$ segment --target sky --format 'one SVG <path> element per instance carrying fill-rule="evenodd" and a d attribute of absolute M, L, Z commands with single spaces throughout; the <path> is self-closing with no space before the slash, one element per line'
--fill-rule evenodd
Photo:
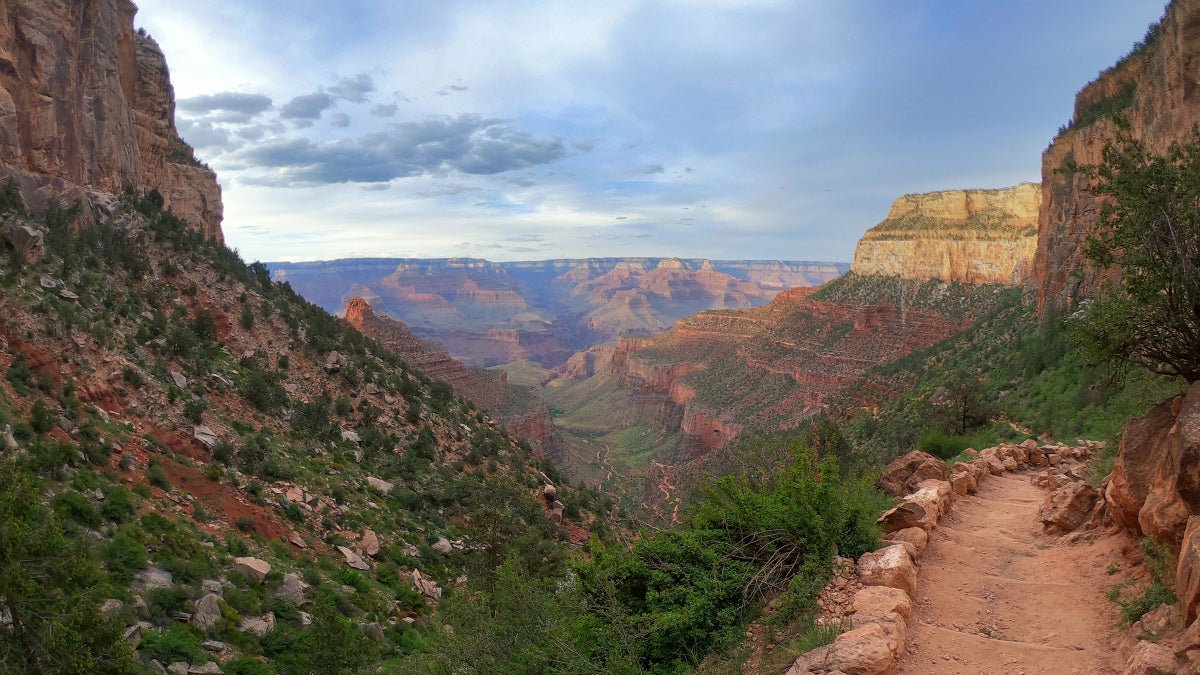
<path fill-rule="evenodd" d="M 135 23 L 160 42 L 177 95 L 177 128 L 216 172 L 223 188 L 225 241 L 248 261 L 326 260 L 349 257 L 477 257 L 496 261 L 617 256 L 850 261 L 857 238 L 885 217 L 890 203 L 902 194 L 961 188 L 997 188 L 1040 179 L 1042 151 L 1071 114 L 1075 92 L 1127 51 L 1163 13 L 1164 0 L 602 0 L 139 0 Z"/>

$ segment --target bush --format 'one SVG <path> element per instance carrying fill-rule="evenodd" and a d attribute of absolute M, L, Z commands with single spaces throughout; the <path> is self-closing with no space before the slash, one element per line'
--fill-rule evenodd
<path fill-rule="evenodd" d="M 147 469 L 146 474 L 147 479 L 150 484 L 165 491 L 170 491 L 172 487 L 168 476 L 162 464 L 156 460 L 151 460 Z"/>

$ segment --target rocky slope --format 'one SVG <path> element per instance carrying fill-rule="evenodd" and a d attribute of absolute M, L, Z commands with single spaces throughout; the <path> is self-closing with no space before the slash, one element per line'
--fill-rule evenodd
<path fill-rule="evenodd" d="M 1015 187 L 995 190 L 954 190 L 923 194 L 905 195 L 894 202 L 886 219 L 866 233 L 857 245 L 851 270 L 860 275 L 896 276 L 907 279 L 952 281 L 1016 285 L 1025 283 L 1029 277 L 1037 241 L 1038 210 L 1041 203 L 1041 188 L 1038 184 L 1025 183 Z"/>
<path fill-rule="evenodd" d="M 1096 224 L 1101 204 L 1089 191 L 1090 184 L 1081 174 L 1065 171 L 1068 164 L 1093 165 L 1101 162 L 1103 147 L 1117 136 L 1117 126 L 1105 115 L 1117 111 L 1128 119 L 1130 135 L 1144 142 L 1149 151 L 1164 155 L 1171 143 L 1189 137 L 1193 126 L 1200 122 L 1200 83 L 1194 66 L 1200 55 L 1200 0 L 1174 0 L 1168 7 L 1163 20 L 1133 51 L 1078 93 L 1072 120 L 1052 142 L 1042 156 L 1043 201 L 1038 221 L 1038 242 L 1032 284 L 1038 295 L 1039 307 L 1068 308 L 1074 302 L 1096 291 L 1101 278 L 1087 263 L 1082 252 L 1083 243 Z"/>
<path fill-rule="evenodd" d="M 406 259 L 367 259 L 306 263 L 270 263 L 275 279 L 288 282 L 305 297 L 331 311 L 339 311 L 352 296 L 365 297 L 379 313 L 404 321 L 419 338 L 437 340 L 456 358 L 473 367 L 485 367 L 531 359 L 545 367 L 559 366 L 575 353 L 625 333 L 660 334 L 680 319 L 706 309 L 745 308 L 763 305 L 783 289 L 821 284 L 846 271 L 844 264 L 767 261 L 721 261 L 639 258 L 635 259 L 597 259 L 499 263 L 469 259 L 426 260 Z"/>
<path fill-rule="evenodd" d="M 132 186 L 160 192 L 166 205 L 209 238 L 220 242 L 223 207 L 215 174 L 195 160 L 192 150 L 180 139 L 174 124 L 174 95 L 162 51 L 150 37 L 134 29 L 135 5 L 129 0 L 9 0 L 0 10 L 0 175 L 17 179 L 28 202 L 37 211 L 53 198 L 68 203 L 76 200 L 111 214 L 115 195 Z"/>
<path fill-rule="evenodd" d="M 346 305 L 344 316 L 349 324 L 398 356 L 417 371 L 432 379 L 449 383 L 456 394 L 486 411 L 510 432 L 528 440 L 541 457 L 553 457 L 558 444 L 549 409 L 537 394 L 528 388 L 508 384 L 506 373 L 470 370 L 441 350 L 437 346 L 417 339 L 403 323 L 376 315 L 368 302 L 361 298 L 354 298 Z"/>

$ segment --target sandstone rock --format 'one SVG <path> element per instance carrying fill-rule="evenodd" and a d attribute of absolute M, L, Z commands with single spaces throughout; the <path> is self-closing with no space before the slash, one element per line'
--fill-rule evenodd
<path fill-rule="evenodd" d="M 181 389 L 186 389 L 188 384 L 187 378 L 181 373 L 172 370 L 168 372 L 169 378 L 175 386 Z"/>
<path fill-rule="evenodd" d="M 864 586 L 885 586 L 904 590 L 910 597 L 914 595 L 917 583 L 917 571 L 916 566 L 908 550 L 901 544 L 894 544 L 874 552 L 865 554 L 858 561 L 859 576 Z"/>
<path fill-rule="evenodd" d="M 340 372 L 342 368 L 348 365 L 348 361 L 345 356 L 336 351 L 332 351 L 327 354 L 323 366 L 324 370 L 328 373 L 333 374 Z"/>
<path fill-rule="evenodd" d="M 1176 569 L 1176 590 L 1180 606 L 1184 613 L 1184 624 L 1189 625 L 1196 621 L 1200 608 L 1200 516 L 1192 516 L 1188 522 L 1182 542 Z"/>
<path fill-rule="evenodd" d="M 557 495 L 557 491 L 556 487 L 550 484 L 545 484 L 542 489 L 542 494 L 547 502 L 552 502 L 556 499 Z"/>
<path fill-rule="evenodd" d="M 370 566 L 356 553 L 352 550 L 344 546 L 338 545 L 337 549 L 343 556 L 346 563 L 352 568 L 365 571 L 370 569 Z"/>
<path fill-rule="evenodd" d="M 271 568 L 270 564 L 260 559 L 252 557 L 236 557 L 234 561 L 235 570 L 240 573 L 249 580 L 255 582 L 262 583 L 270 572 Z"/>
<path fill-rule="evenodd" d="M 435 601 L 441 598 L 442 590 L 440 586 L 430 578 L 425 576 L 418 570 L 413 569 L 411 576 L 414 587 L 428 599 Z"/>
<path fill-rule="evenodd" d="M 1064 486 L 1047 496 L 1038 513 L 1038 518 L 1048 532 L 1062 534 L 1074 531 L 1087 520 L 1095 506 L 1099 494 L 1087 481 L 1077 481 Z"/>
<path fill-rule="evenodd" d="M 359 626 L 360 631 L 365 635 L 380 643 L 384 642 L 385 636 L 383 626 L 378 622 L 361 623 Z"/>
<path fill-rule="evenodd" d="M 130 586 L 131 590 L 137 593 L 143 593 L 155 589 L 163 589 L 173 587 L 173 579 L 171 573 L 158 568 L 151 567 L 140 571 L 135 574 L 134 579 Z"/>
<path fill-rule="evenodd" d="M 956 473 L 952 476 L 950 481 L 953 490 L 956 495 L 963 496 L 976 492 L 978 482 L 974 472 L 969 470 L 965 470 Z"/>
<path fill-rule="evenodd" d="M 842 634 L 832 644 L 800 657 L 787 672 L 788 675 L 802 675 L 808 673 L 843 673 L 847 675 L 879 675 L 889 672 L 896 659 L 903 653 L 905 647 L 906 631 L 905 621 L 900 615 L 893 613 L 884 618 Z"/>
<path fill-rule="evenodd" d="M 1180 626 L 1180 614 L 1177 607 L 1171 604 L 1160 606 L 1143 615 L 1131 628 L 1130 632 L 1139 640 L 1148 640 L 1157 643 Z"/>
<path fill-rule="evenodd" d="M 239 627 L 241 631 L 262 637 L 275 628 L 275 617 L 273 612 L 268 612 L 259 617 L 248 617 L 244 618 Z"/>
<path fill-rule="evenodd" d="M 949 510 L 954 494 L 951 484 L 947 480 L 932 479 L 921 481 L 918 485 L 916 491 L 906 496 L 904 500 L 921 504 L 931 516 L 932 520 L 931 527 L 935 525 L 940 517 Z"/>
<path fill-rule="evenodd" d="M 918 527 L 911 527 L 891 532 L 887 538 L 891 541 L 899 543 L 902 542 L 911 544 L 916 552 L 917 557 L 922 555 L 928 544 L 929 535 L 925 529 Z"/>
<path fill-rule="evenodd" d="M 877 485 L 883 490 L 896 497 L 901 497 L 917 489 L 918 484 L 925 480 L 931 479 L 946 480 L 949 476 L 949 472 L 944 462 L 929 454 L 919 451 L 912 451 L 890 463 L 883 471 Z"/>
<path fill-rule="evenodd" d="M 1137 644 L 1129 661 L 1124 671 L 1124 675 L 1176 675 L 1174 654 L 1171 650 L 1164 646 L 1144 640 Z"/>
<path fill-rule="evenodd" d="M 439 539 L 431 546 L 434 551 L 443 555 L 448 555 L 452 552 L 453 548 L 448 539 L 444 537 L 439 537 Z"/>
<path fill-rule="evenodd" d="M 182 661 L 174 662 L 167 666 L 167 672 L 171 675 L 189 675 L 191 667 L 189 663 Z"/>
<path fill-rule="evenodd" d="M 193 438 L 207 449 L 211 450 L 218 444 L 218 438 L 216 434 L 212 429 L 205 425 L 197 425 L 193 431 Z"/>
<path fill-rule="evenodd" d="M 203 664 L 199 665 L 192 664 L 187 674 L 192 675 L 220 675 L 222 671 L 218 664 L 212 661 L 209 661 Z"/>
<path fill-rule="evenodd" d="M 4 224 L 3 235 L 9 247 L 27 263 L 39 261 L 44 254 L 44 233 L 40 230 L 35 229 L 19 222 L 11 222 Z"/>
<path fill-rule="evenodd" d="M 226 643 L 216 640 L 207 640 L 201 643 L 201 648 L 212 653 L 222 653 L 227 647 Z"/>
<path fill-rule="evenodd" d="M 1007 457 L 1001 460 L 1004 470 L 1010 472 L 1015 472 L 1019 470 L 1019 465 L 1016 459 L 1011 457 Z"/>
<path fill-rule="evenodd" d="M 298 532 L 293 531 L 289 538 L 289 543 L 301 549 L 307 549 L 308 545 L 307 544 Z"/>
<path fill-rule="evenodd" d="M 1111 513 L 1116 521 L 1126 528 L 1141 534 L 1138 516 L 1150 491 L 1151 484 L 1163 458 L 1167 453 L 1167 435 L 1175 420 L 1172 410 L 1174 401 L 1166 401 L 1159 404 L 1143 417 L 1130 420 L 1123 433 L 1118 454 L 1105 496 Z"/>
<path fill-rule="evenodd" d="M 367 529 L 362 537 L 361 548 L 364 554 L 372 557 L 379 553 L 380 547 L 380 541 L 377 535 L 372 530 Z"/>
<path fill-rule="evenodd" d="M 303 604 L 307 601 L 305 593 L 309 585 L 303 581 L 300 574 L 294 572 L 290 572 L 285 574 L 279 588 L 276 592 L 280 598 L 294 605 L 299 606 Z"/>
<path fill-rule="evenodd" d="M 347 429 L 341 429 L 341 440 L 356 443 L 361 442 L 361 437 L 356 431 Z"/>
<path fill-rule="evenodd" d="M 202 628 L 207 629 L 213 627 L 221 619 L 221 611 L 220 606 L 221 596 L 214 593 L 207 593 L 195 605 L 195 609 L 192 619 L 192 623 Z"/>
<path fill-rule="evenodd" d="M 859 627 L 871 622 L 881 619 L 894 612 L 898 614 L 906 621 L 910 618 L 912 611 L 912 600 L 903 590 L 881 586 L 869 586 L 861 589 L 854 595 L 852 603 L 854 626 Z"/>
<path fill-rule="evenodd" d="M 223 595 L 223 586 L 220 581 L 209 579 L 211 580 L 202 580 L 201 585 L 201 589 L 206 593 L 214 593 L 218 595 Z"/>
<path fill-rule="evenodd" d="M 879 517 L 877 523 L 885 534 L 908 529 L 921 529 L 926 531 L 933 528 L 931 516 L 922 505 L 914 502 L 904 501 L 886 512 Z"/>
<path fill-rule="evenodd" d="M 394 484 L 369 475 L 366 480 L 371 487 L 386 495 L 388 495 L 394 488 Z"/>

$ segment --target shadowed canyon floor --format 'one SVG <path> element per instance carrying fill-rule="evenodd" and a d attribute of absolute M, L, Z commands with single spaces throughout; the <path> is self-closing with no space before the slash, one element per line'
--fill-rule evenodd
<path fill-rule="evenodd" d="M 900 675 L 953 674 L 1100 674 L 1121 672 L 1124 662 L 1117 653 L 1120 640 L 1114 606 L 1104 595 L 1115 580 L 1104 572 L 1108 561 L 1118 558 L 1119 539 L 1105 536 L 1071 545 L 1043 532 L 1036 515 L 1046 493 L 1030 483 L 1028 474 L 992 476 L 975 495 L 961 498 L 933 533 L 924 556 L 913 617 L 909 624 L 908 645 L 894 672 Z"/>

